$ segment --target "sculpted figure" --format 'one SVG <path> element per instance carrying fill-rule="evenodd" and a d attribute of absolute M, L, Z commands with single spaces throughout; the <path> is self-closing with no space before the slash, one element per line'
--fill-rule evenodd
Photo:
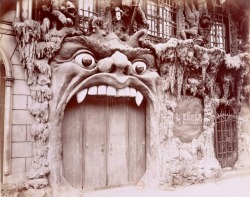
<path fill-rule="evenodd" d="M 43 26 L 34 21 L 28 21 L 25 23 L 16 23 L 15 26 L 20 49 L 23 53 L 21 54 L 23 63 L 27 73 L 27 80 L 31 90 L 31 94 L 34 104 L 31 108 L 31 113 L 35 116 L 36 120 L 32 127 L 32 133 L 34 137 L 34 153 L 35 157 L 28 175 L 28 183 L 31 187 L 38 188 L 45 187 L 49 183 L 52 188 L 53 194 L 55 197 L 66 193 L 75 196 L 80 193 L 68 183 L 64 176 L 64 170 L 62 154 L 62 140 L 61 136 L 64 113 L 65 108 L 71 99 L 76 99 L 79 104 L 90 94 L 94 95 L 98 95 L 97 88 L 101 86 L 106 88 L 106 96 L 125 97 L 133 97 L 138 107 L 142 103 L 143 99 L 148 101 L 149 105 L 152 106 L 150 110 L 154 110 L 157 105 L 157 86 L 159 77 L 156 66 L 156 60 L 154 54 L 151 50 L 142 48 L 139 43 L 139 38 L 145 35 L 146 30 L 140 30 L 128 38 L 126 42 L 122 41 L 114 32 L 106 33 L 99 26 L 99 19 L 93 22 L 95 29 L 93 35 L 85 36 L 81 32 L 68 28 L 63 28 L 59 31 L 55 29 L 49 30 L 45 35 L 40 31 Z M 144 178 L 153 172 L 147 172 L 157 168 L 150 167 L 145 173 Z M 157 135 L 153 131 L 149 135 Z M 31 30 L 37 29 L 36 33 Z M 153 165 L 149 161 L 149 166 Z"/>
<path fill-rule="evenodd" d="M 199 20 L 200 15 L 195 6 L 193 0 L 185 0 L 184 4 L 185 8 L 185 18 L 189 26 L 187 29 L 182 30 L 180 34 L 182 39 L 187 39 L 187 35 L 192 36 L 197 36 L 198 32 L 198 28 Z"/>
<path fill-rule="evenodd" d="M 148 28 L 148 24 L 147 19 L 144 12 L 143 11 L 138 5 L 136 5 L 135 1 L 132 1 L 132 5 L 124 5 L 122 1 L 123 0 L 112 0 L 109 7 L 106 8 L 105 13 L 105 17 L 106 23 L 109 23 L 108 27 L 109 31 L 113 31 L 117 34 L 120 39 L 124 41 L 128 39 L 128 35 L 130 35 L 134 33 L 138 30 Z"/>
<path fill-rule="evenodd" d="M 44 19 L 42 24 L 37 21 L 28 20 L 24 22 L 14 23 L 21 59 L 25 70 L 33 101 L 30 111 L 35 118 L 35 122 L 32 126 L 33 144 L 33 152 L 34 156 L 30 171 L 27 176 L 27 183 L 30 187 L 37 188 L 45 187 L 49 184 L 52 189 L 53 196 L 81 196 L 80 192 L 70 185 L 65 175 L 65 167 L 63 163 L 63 156 L 62 130 L 64 119 L 64 110 L 74 98 L 76 105 L 86 101 L 88 96 L 98 95 L 100 86 L 106 92 L 101 96 L 126 97 L 133 97 L 139 108 L 143 99 L 147 100 L 147 114 L 151 114 L 148 119 L 147 146 L 146 169 L 144 174 L 138 183 L 140 185 L 158 185 L 160 180 L 159 137 L 158 122 L 160 118 L 159 108 L 161 103 L 158 91 L 163 86 L 164 92 L 168 91 L 177 97 L 181 97 L 183 89 L 188 89 L 194 95 L 207 96 L 207 89 L 213 92 L 214 84 L 209 86 L 205 83 L 210 80 L 214 83 L 219 75 L 224 88 L 222 99 L 228 99 L 228 87 L 238 88 L 235 97 L 240 101 L 243 80 L 243 76 L 248 72 L 249 62 L 249 54 L 240 54 L 234 57 L 225 57 L 224 51 L 217 49 L 210 50 L 196 45 L 193 39 L 181 40 L 171 38 L 165 43 L 154 44 L 142 39 L 148 30 L 142 29 L 131 35 L 127 33 L 124 37 L 106 27 L 105 21 L 97 17 L 92 19 L 90 23 L 91 27 L 90 34 L 86 34 L 73 28 L 65 27 L 59 29 L 51 27 L 49 19 Z M 183 31 L 183 39 L 187 39 L 185 34 L 196 35 L 198 30 L 198 21 L 199 15 L 194 6 L 193 1 L 185 1 L 185 7 L 187 19 L 191 28 Z M 231 85 L 231 77 L 239 82 Z M 197 75 L 189 76 L 194 71 Z M 226 67 L 220 67 L 225 62 Z M 222 76 L 218 70 L 222 70 Z M 166 82 L 161 86 L 162 81 Z"/>
<path fill-rule="evenodd" d="M 74 22 L 76 14 L 76 10 L 75 5 L 71 2 L 67 0 L 40 0 L 39 3 L 41 5 L 39 5 L 41 13 L 44 17 L 49 17 L 51 16 L 56 18 L 58 20 L 52 22 L 54 23 L 52 24 L 54 27 L 67 26 L 72 26 Z"/>

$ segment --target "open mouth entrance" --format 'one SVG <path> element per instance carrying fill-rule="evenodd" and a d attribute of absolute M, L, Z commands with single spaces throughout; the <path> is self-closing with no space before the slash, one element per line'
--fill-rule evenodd
<path fill-rule="evenodd" d="M 93 189 L 102 188 L 125 185 L 137 183 L 145 172 L 146 168 L 146 127 L 145 123 L 146 113 L 146 101 L 143 101 L 139 107 L 136 104 L 134 98 L 124 97 L 88 96 L 81 105 L 77 103 L 76 99 L 71 99 L 66 108 L 64 118 L 62 129 L 63 156 L 64 174 L 68 182 L 78 189 Z"/>

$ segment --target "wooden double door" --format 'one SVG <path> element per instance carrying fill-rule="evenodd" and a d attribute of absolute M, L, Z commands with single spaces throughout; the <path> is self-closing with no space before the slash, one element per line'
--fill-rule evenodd
<path fill-rule="evenodd" d="M 78 189 L 90 189 L 103 188 L 113 186 L 118 186 L 136 183 L 141 178 L 145 171 L 146 165 L 146 143 L 145 109 L 146 104 L 143 102 L 139 108 L 135 103 L 134 98 L 89 96 L 80 104 L 73 100 L 66 106 L 62 130 L 63 155 L 64 175 L 68 182 Z"/>

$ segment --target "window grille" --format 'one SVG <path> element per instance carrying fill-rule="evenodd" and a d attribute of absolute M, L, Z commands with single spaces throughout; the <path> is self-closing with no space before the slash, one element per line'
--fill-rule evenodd
<path fill-rule="evenodd" d="M 83 4 L 79 6 L 82 8 L 82 13 L 81 11 L 80 15 L 82 14 L 83 17 L 90 17 L 95 16 L 97 15 L 96 8 L 97 1 L 93 0 L 83 0 L 82 3 Z"/>
<path fill-rule="evenodd" d="M 221 15 L 212 15 L 213 24 L 211 28 L 210 35 L 210 47 L 217 47 L 221 49 L 225 49 L 226 48 L 225 45 L 226 36 L 225 35 L 225 25 L 223 20 L 223 16 Z"/>
<path fill-rule="evenodd" d="M 146 8 L 146 13 L 149 25 L 149 34 L 153 36 L 164 38 L 166 38 L 175 37 L 176 27 L 177 26 L 175 21 L 176 5 L 174 1 L 172 0 L 165 0 L 161 3 L 154 1 L 147 1 L 146 4 L 147 10 Z"/>
<path fill-rule="evenodd" d="M 217 114 L 215 128 L 215 133 L 214 137 L 215 141 L 215 151 L 216 157 L 220 163 L 223 168 L 226 167 L 233 167 L 233 166 L 236 161 L 238 157 L 238 153 L 237 122 L 237 116 L 231 112 L 233 111 L 228 108 L 229 107 L 224 107 L 217 111 Z"/>

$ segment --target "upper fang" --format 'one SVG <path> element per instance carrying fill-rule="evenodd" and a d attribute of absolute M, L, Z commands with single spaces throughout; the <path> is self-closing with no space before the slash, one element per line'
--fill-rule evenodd
<path fill-rule="evenodd" d="M 143 99 L 143 95 L 138 91 L 137 90 L 135 100 L 137 105 L 140 106 L 141 102 L 142 104 Z"/>
<path fill-rule="evenodd" d="M 77 93 L 76 98 L 77 96 L 77 102 L 80 103 L 84 100 L 87 94 L 87 89 L 85 89 Z"/>

